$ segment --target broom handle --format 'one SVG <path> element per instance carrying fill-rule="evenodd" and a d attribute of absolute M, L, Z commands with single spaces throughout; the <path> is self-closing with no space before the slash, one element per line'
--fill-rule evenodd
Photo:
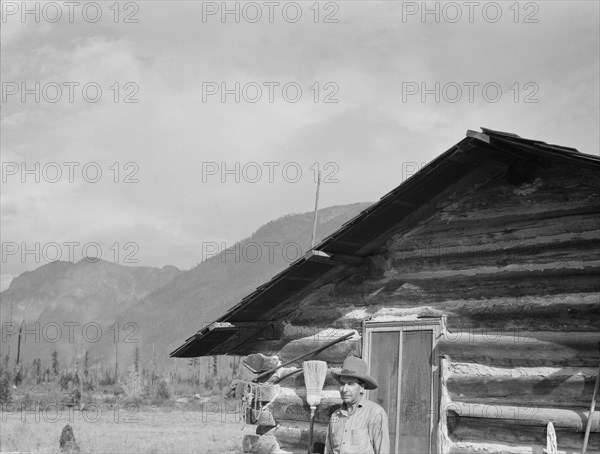
<path fill-rule="evenodd" d="M 598 372 L 596 379 L 595 386 L 590 407 L 590 411 L 588 417 L 582 450 L 582 454 L 586 453 L 590 433 L 592 424 L 593 415 L 598 394 L 600 385 L 600 364 Z M 599 351 L 600 349 L 600 342 L 599 344 Z"/>
<path fill-rule="evenodd" d="M 313 452 L 313 437 L 314 421 L 316 406 L 312 406 L 310 407 L 311 411 L 309 433 L 308 454 L 312 454 Z"/>

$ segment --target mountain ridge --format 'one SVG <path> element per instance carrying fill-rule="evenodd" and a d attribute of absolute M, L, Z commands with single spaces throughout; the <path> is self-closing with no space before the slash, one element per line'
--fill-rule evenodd
<path fill-rule="evenodd" d="M 248 237 L 215 254 L 188 270 L 181 270 L 169 264 L 162 267 L 126 266 L 97 259 L 74 262 L 53 262 L 22 274 L 13 280 L 8 288 L 0 294 L 0 318 L 5 326 L 2 342 L 6 341 L 16 347 L 16 325 L 24 322 L 29 334 L 21 344 L 22 361 L 29 363 L 36 357 L 46 360 L 55 348 L 64 359 L 89 351 L 91 362 L 112 364 L 118 349 L 119 361 L 131 359 L 136 344 L 145 358 L 152 354 L 166 367 L 174 361 L 168 354 L 205 325 L 220 317 L 245 296 L 283 270 L 310 249 L 313 225 L 313 212 L 286 215 L 261 226 Z M 349 205 L 337 205 L 319 210 L 317 236 L 317 242 L 328 236 L 371 204 L 356 203 Z M 59 341 L 54 342 L 44 330 L 58 325 L 62 331 Z M 75 331 L 67 340 L 67 328 Z M 103 333 L 96 339 L 93 334 L 99 330 Z"/>

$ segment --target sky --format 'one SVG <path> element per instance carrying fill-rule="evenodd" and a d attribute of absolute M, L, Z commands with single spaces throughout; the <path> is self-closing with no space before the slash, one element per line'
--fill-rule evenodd
<path fill-rule="evenodd" d="M 193 267 L 207 258 L 210 252 L 248 237 L 262 225 L 286 214 L 308 212 L 314 208 L 317 169 L 321 169 L 319 207 L 375 201 L 400 184 L 416 170 L 464 138 L 466 131 L 487 127 L 599 155 L 600 93 L 599 1 L 404 2 L 400 1 L 288 2 L 198 2 L 194 1 L 80 2 L 3 2 L 2 7 L 1 50 L 1 182 L 2 291 L 19 275 L 57 259 L 77 262 L 87 255 L 125 265 Z"/>

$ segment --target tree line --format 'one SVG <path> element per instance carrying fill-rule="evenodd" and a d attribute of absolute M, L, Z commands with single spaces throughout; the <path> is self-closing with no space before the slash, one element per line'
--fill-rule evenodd
<path fill-rule="evenodd" d="M 66 364 L 56 349 L 43 361 L 38 356 L 28 364 L 20 360 L 12 365 L 8 354 L 4 355 L 0 364 L 0 403 L 10 402 L 13 395 L 37 389 L 74 394 L 80 398 L 85 393 L 96 391 L 108 392 L 117 397 L 122 396 L 135 399 L 165 400 L 171 397 L 174 389 L 181 393 L 192 393 L 222 391 L 227 389 L 232 379 L 238 377 L 241 371 L 241 358 L 237 357 L 221 359 L 215 356 L 207 358 L 190 358 L 184 368 L 177 366 L 167 371 L 157 372 L 156 361 L 154 357 L 146 363 L 142 362 L 140 348 L 137 344 L 125 368 L 116 360 L 114 364 L 109 364 L 105 361 L 98 361 L 92 365 L 88 351 L 73 355 Z"/>

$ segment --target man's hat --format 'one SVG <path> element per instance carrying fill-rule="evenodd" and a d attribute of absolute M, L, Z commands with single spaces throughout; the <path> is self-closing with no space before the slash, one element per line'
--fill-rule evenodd
<path fill-rule="evenodd" d="M 378 386 L 377 381 L 372 377 L 367 374 L 367 365 L 365 361 L 357 357 L 349 356 L 344 361 L 341 369 L 333 369 L 331 373 L 334 378 L 339 381 L 341 376 L 357 378 L 365 383 L 365 389 L 376 389 Z"/>

